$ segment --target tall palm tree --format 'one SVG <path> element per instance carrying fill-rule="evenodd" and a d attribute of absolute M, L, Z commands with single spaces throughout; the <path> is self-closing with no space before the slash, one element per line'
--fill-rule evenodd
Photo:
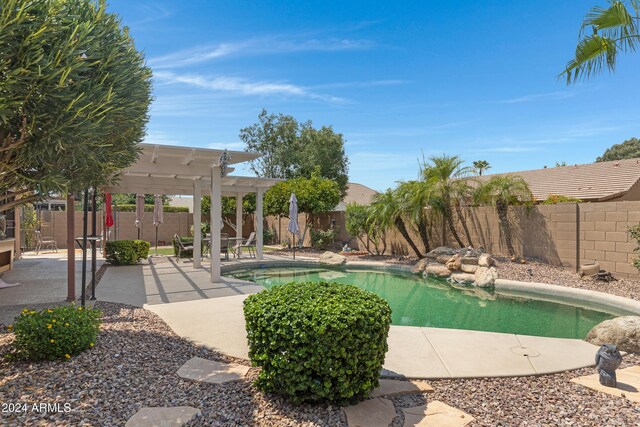
<path fill-rule="evenodd" d="M 406 182 L 400 182 L 397 191 L 405 203 L 404 211 L 421 238 L 425 251 L 428 252 L 431 250 L 429 238 L 430 214 L 431 200 L 430 202 L 428 184 L 423 181 L 408 181 Z"/>
<path fill-rule="evenodd" d="M 464 178 L 468 177 L 472 172 L 471 168 L 463 166 L 464 161 L 457 156 L 442 155 L 431 157 L 428 162 L 423 161 L 422 167 L 422 171 L 423 180 L 428 184 L 431 197 L 435 199 L 433 205 L 439 212 L 448 225 L 449 229 L 460 247 L 465 247 L 456 230 L 453 219 L 453 212 L 452 208 L 455 204 L 456 211 L 465 231 L 470 246 L 472 246 L 469 232 L 459 204 L 461 199 L 467 196 L 469 192 L 469 187 L 467 182 Z"/>
<path fill-rule="evenodd" d="M 473 166 L 474 170 L 478 173 L 479 176 L 482 176 L 483 172 L 491 168 L 490 164 L 485 160 L 479 160 L 473 162 Z"/>
<path fill-rule="evenodd" d="M 406 214 L 406 209 L 407 203 L 402 193 L 388 188 L 384 193 L 379 193 L 373 196 L 369 210 L 369 214 L 372 221 L 379 225 L 383 230 L 393 227 L 397 228 L 400 233 L 404 238 L 415 253 L 418 258 L 423 258 L 423 256 L 409 235 L 406 225 L 403 218 Z"/>
<path fill-rule="evenodd" d="M 504 234 L 507 247 L 510 256 L 516 256 L 513 246 L 511 230 L 509 222 L 509 206 L 514 205 L 529 205 L 533 203 L 534 199 L 530 189 L 526 182 L 522 177 L 515 175 L 496 175 L 486 182 L 479 185 L 476 190 L 475 197 L 477 202 L 494 206 L 497 212 L 500 224 Z"/>
<path fill-rule="evenodd" d="M 618 52 L 634 52 L 640 42 L 640 35 L 638 26 L 640 19 L 640 2 L 636 0 L 625 1 L 617 0 L 610 0 L 607 8 L 597 6 L 590 9 L 582 23 L 580 31 L 580 39 L 576 48 L 575 58 L 568 62 L 565 69 L 558 77 L 566 77 L 567 84 L 574 83 L 581 78 L 588 78 L 594 74 L 600 74 L 606 67 L 610 72 L 615 70 Z M 588 30 L 592 30 L 593 34 L 588 34 Z"/>

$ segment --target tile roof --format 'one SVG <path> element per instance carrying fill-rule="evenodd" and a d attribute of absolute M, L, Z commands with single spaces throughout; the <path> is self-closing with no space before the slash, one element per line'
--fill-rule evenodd
<path fill-rule="evenodd" d="M 542 169 L 522 171 L 496 175 L 519 175 L 527 182 L 536 200 L 540 201 L 545 199 L 550 195 L 561 195 L 578 198 L 587 201 L 600 201 L 623 195 L 640 179 L 640 159 L 629 159 L 617 161 L 601 162 L 587 164 L 562 166 Z M 495 175 L 484 175 L 480 179 L 484 181 Z"/>
<path fill-rule="evenodd" d="M 369 205 L 373 196 L 379 192 L 361 184 L 349 182 L 346 196 L 344 198 L 333 211 L 345 211 L 347 204 L 355 202 L 361 205 Z"/>

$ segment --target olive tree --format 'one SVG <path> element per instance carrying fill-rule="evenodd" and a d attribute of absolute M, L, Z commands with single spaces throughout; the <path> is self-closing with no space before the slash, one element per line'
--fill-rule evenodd
<path fill-rule="evenodd" d="M 143 55 L 136 50 L 127 29 L 122 27 L 118 16 L 107 12 L 105 1 L 69 0 L 4 0 L 0 5 L 0 127 L 0 191 L 3 210 L 56 193 L 73 192 L 110 181 L 120 169 L 127 167 L 138 158 L 136 145 L 144 136 L 151 96 L 151 70 L 145 66 Z"/>

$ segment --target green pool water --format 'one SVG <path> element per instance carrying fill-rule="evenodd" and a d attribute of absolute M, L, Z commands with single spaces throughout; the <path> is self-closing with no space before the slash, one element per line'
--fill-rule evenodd
<path fill-rule="evenodd" d="M 611 314 L 568 305 L 531 299 L 505 297 L 482 289 L 463 287 L 454 287 L 444 280 L 426 279 L 420 276 L 396 274 L 377 271 L 349 270 L 335 270 L 299 267 L 295 268 L 265 268 L 235 271 L 231 276 L 261 284 L 267 288 L 295 281 L 329 281 L 354 285 L 377 294 L 387 300 L 392 310 L 392 321 L 393 325 L 423 326 L 497 332 L 539 336 L 583 339 L 591 328 L 602 321 L 616 317 Z"/>

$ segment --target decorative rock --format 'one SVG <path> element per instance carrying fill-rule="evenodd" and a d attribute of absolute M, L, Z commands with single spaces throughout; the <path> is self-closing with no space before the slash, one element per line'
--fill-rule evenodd
<path fill-rule="evenodd" d="M 439 401 L 435 400 L 425 405 L 403 409 L 405 421 L 403 426 L 408 427 L 426 427 L 430 426 L 447 427 L 464 427 L 475 419 L 471 416 L 456 408 L 454 408 Z"/>
<path fill-rule="evenodd" d="M 452 271 L 459 270 L 461 266 L 460 257 L 461 256 L 456 255 L 452 257 L 446 262 L 446 267 L 450 270 Z"/>
<path fill-rule="evenodd" d="M 446 264 L 451 258 L 451 256 L 449 255 L 439 255 L 438 257 L 437 255 L 436 261 L 441 264 Z"/>
<path fill-rule="evenodd" d="M 495 263 L 495 262 L 490 254 L 483 254 L 478 257 L 478 265 L 481 267 L 490 267 L 496 264 Z"/>
<path fill-rule="evenodd" d="M 422 273 L 427 265 L 432 261 L 428 258 L 422 258 L 424 259 L 420 259 L 416 264 L 415 263 L 411 270 L 414 274 Z"/>
<path fill-rule="evenodd" d="M 458 283 L 465 284 L 471 284 L 475 282 L 475 276 L 476 275 L 467 273 L 461 272 L 453 272 L 451 276 L 450 275 L 450 280 L 452 280 Z"/>
<path fill-rule="evenodd" d="M 491 267 L 479 266 L 475 273 L 475 280 L 474 285 L 480 287 L 491 287 L 494 285 L 495 281 L 498 277 L 496 267 Z"/>
<path fill-rule="evenodd" d="M 454 249 L 449 247 L 442 246 L 434 249 L 428 253 L 427 252 L 426 257 L 433 259 L 436 259 L 438 256 L 443 255 L 450 257 L 458 252 Z"/>
<path fill-rule="evenodd" d="M 369 397 L 376 397 L 393 395 L 414 394 L 429 393 L 435 391 L 427 382 L 418 382 L 384 379 L 379 379 L 379 387 L 378 387 L 372 391 Z"/>
<path fill-rule="evenodd" d="M 640 316 L 624 316 L 604 321 L 594 327 L 587 335 L 586 340 L 594 345 L 613 344 L 617 345 L 618 350 L 632 353 L 636 353 L 640 352 Z"/>
<path fill-rule="evenodd" d="M 331 265 L 342 265 L 346 263 L 346 257 L 342 255 L 334 253 L 330 251 L 326 251 L 320 256 L 319 261 L 320 264 Z"/>
<path fill-rule="evenodd" d="M 388 427 L 393 420 L 396 414 L 394 405 L 390 400 L 381 398 L 373 398 L 375 399 L 366 400 L 356 405 L 348 406 L 343 409 L 346 416 L 349 427 Z"/>
<path fill-rule="evenodd" d="M 244 377 L 250 368 L 242 365 L 212 361 L 198 357 L 193 357 L 180 367 L 177 373 L 180 377 L 196 381 L 219 384 L 240 379 Z"/>
<path fill-rule="evenodd" d="M 425 268 L 424 273 L 425 275 L 441 277 L 445 278 L 450 276 L 451 272 L 446 266 L 438 264 L 430 264 Z"/>
<path fill-rule="evenodd" d="M 484 253 L 484 249 L 475 249 L 471 247 L 467 247 L 460 250 L 460 255 L 463 257 L 477 258 Z"/>
<path fill-rule="evenodd" d="M 478 258 L 476 257 L 462 256 L 461 259 L 461 263 L 464 265 L 478 265 Z"/>
<path fill-rule="evenodd" d="M 166 427 L 183 426 L 197 417 L 201 416 L 201 411 L 197 408 L 186 406 L 178 407 L 143 407 L 126 422 L 125 427 Z"/>
<path fill-rule="evenodd" d="M 478 267 L 477 265 L 470 264 L 466 264 L 463 262 L 460 268 L 461 271 L 467 273 L 473 274 L 477 271 Z"/>

